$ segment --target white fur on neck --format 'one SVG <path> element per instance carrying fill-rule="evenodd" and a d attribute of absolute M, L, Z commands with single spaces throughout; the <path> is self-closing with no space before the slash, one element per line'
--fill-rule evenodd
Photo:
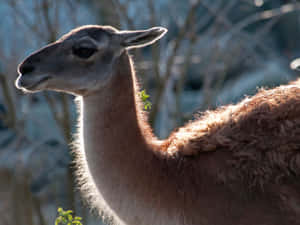
<path fill-rule="evenodd" d="M 92 104 L 92 102 L 87 103 L 83 98 L 79 98 L 80 115 L 79 120 L 79 143 L 76 151 L 77 159 L 76 161 L 78 170 L 77 171 L 78 183 L 85 199 L 87 199 L 90 205 L 96 209 L 107 221 L 113 221 L 112 224 L 125 225 L 125 224 L 136 225 L 165 225 L 167 219 L 169 224 L 171 220 L 173 225 L 177 225 L 181 224 L 182 218 L 182 212 L 165 211 L 160 208 L 162 194 L 160 189 L 163 187 L 158 187 L 156 194 L 148 202 L 141 198 L 136 196 L 136 194 L 131 192 L 132 187 L 124 182 L 127 178 L 122 174 L 126 174 L 126 165 L 124 165 L 124 171 L 120 171 L 120 182 L 110 183 L 119 178 L 113 179 L 119 175 L 111 172 L 112 165 L 104 161 L 107 156 L 105 152 L 107 149 L 102 149 L 101 140 L 101 136 L 97 136 L 97 139 L 94 139 L 98 128 L 97 123 L 101 124 L 101 117 L 98 116 L 101 109 L 100 99 Z M 140 187 L 135 184 L 134 190 L 143 193 L 147 193 L 147 188 L 152 189 L 152 184 L 149 180 L 150 184 L 140 183 Z M 114 204 L 115 210 L 108 205 L 106 200 L 107 196 Z M 106 193 L 102 193 L 101 187 L 107 186 Z M 144 174 L 151 180 L 147 172 Z M 118 216 L 123 214 L 123 219 Z M 96 174 L 92 172 L 90 171 L 97 171 Z M 137 176 L 135 180 L 140 180 Z M 109 189 L 110 193 L 107 192 Z"/>

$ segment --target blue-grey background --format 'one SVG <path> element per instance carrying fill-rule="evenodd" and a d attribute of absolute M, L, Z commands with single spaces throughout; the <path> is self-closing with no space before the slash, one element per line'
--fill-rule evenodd
<path fill-rule="evenodd" d="M 141 85 L 151 96 L 152 107 L 149 111 L 150 121 L 157 135 L 161 138 L 167 137 L 173 129 L 183 124 L 192 118 L 193 113 L 238 101 L 246 95 L 253 95 L 259 87 L 272 87 L 297 78 L 298 73 L 290 69 L 290 62 L 300 56 L 300 6 L 297 0 L 0 0 L 0 180 L 0 225 L 33 225 L 37 224 L 46 225 L 54 224 L 57 207 L 61 206 L 67 209 L 73 209 L 78 216 L 82 216 L 84 225 L 100 224 L 82 204 L 78 193 L 74 189 L 71 159 L 68 149 L 76 126 L 76 112 L 72 96 L 49 92 L 27 95 L 15 89 L 14 84 L 17 74 L 16 70 L 18 63 L 31 52 L 54 40 L 76 26 L 87 24 L 105 24 L 112 25 L 120 29 L 144 29 L 153 26 L 163 26 L 168 28 L 169 32 L 160 42 L 152 46 L 131 52 L 135 61 L 136 69 Z"/>

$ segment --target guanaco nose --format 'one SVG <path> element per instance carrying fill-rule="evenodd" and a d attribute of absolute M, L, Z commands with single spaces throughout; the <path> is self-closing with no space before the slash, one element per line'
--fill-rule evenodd
<path fill-rule="evenodd" d="M 25 61 L 19 66 L 18 71 L 20 75 L 21 75 L 17 81 L 16 85 L 20 87 L 26 87 L 32 85 L 32 78 L 34 77 L 32 73 L 35 69 L 35 66 L 31 63 L 33 62 L 27 61 Z"/>
<path fill-rule="evenodd" d="M 32 64 L 28 63 L 23 63 L 21 66 L 20 64 L 19 71 L 22 75 L 28 74 L 34 71 L 35 69 L 35 68 Z"/>

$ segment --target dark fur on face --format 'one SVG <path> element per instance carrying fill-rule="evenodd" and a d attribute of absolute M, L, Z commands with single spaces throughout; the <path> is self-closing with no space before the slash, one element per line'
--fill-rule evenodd
<path fill-rule="evenodd" d="M 140 31 L 119 31 L 111 27 L 103 26 L 84 26 L 74 30 L 57 41 L 28 57 L 19 67 L 20 76 L 17 84 L 19 88 L 29 88 L 34 84 L 44 81 L 40 86 L 30 89 L 38 91 L 47 89 L 66 92 L 79 95 L 79 132 L 75 149 L 78 183 L 90 206 L 96 208 L 98 213 L 109 219 L 112 224 L 151 225 L 300 225 L 300 81 L 268 90 L 261 89 L 255 96 L 246 98 L 238 104 L 225 106 L 213 111 L 207 111 L 169 136 L 167 140 L 158 140 L 152 133 L 138 95 L 139 90 L 132 61 L 127 52 L 130 48 L 142 47 L 153 43 L 165 33 L 166 29 L 158 27 Z M 97 46 L 96 52 L 90 57 L 81 57 L 72 51 L 75 45 L 83 46 L 82 40 L 90 47 Z"/>

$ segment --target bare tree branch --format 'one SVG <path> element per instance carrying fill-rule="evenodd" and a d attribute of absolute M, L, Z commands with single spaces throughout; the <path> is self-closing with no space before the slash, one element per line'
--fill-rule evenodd
<path fill-rule="evenodd" d="M 172 69 L 176 55 L 184 38 L 188 32 L 187 32 L 190 26 L 193 22 L 196 12 L 196 11 L 200 5 L 201 1 L 202 0 L 195 0 L 191 5 L 189 10 L 188 11 L 185 21 L 181 27 L 179 31 L 178 35 L 174 41 L 174 43 L 170 56 L 167 61 L 166 66 L 166 71 L 161 79 L 159 83 L 154 97 L 152 110 L 149 115 L 149 119 L 151 124 L 153 124 L 157 115 L 161 100 L 162 95 L 165 88 L 168 80 L 171 75 Z"/>
<path fill-rule="evenodd" d="M 2 92 L 5 102 L 5 103 L 7 106 L 7 110 L 8 110 L 4 117 L 4 120 L 8 126 L 14 129 L 16 128 L 17 120 L 16 115 L 16 111 L 15 106 L 12 95 L 11 95 L 7 80 L 5 76 L 5 75 L 0 73 L 0 84 L 2 87 Z"/>
<path fill-rule="evenodd" d="M 292 3 L 290 4 L 286 4 L 278 8 L 264 11 L 262 12 L 256 13 L 250 16 L 236 24 L 235 25 L 235 26 L 230 29 L 226 35 L 226 37 L 225 41 L 229 41 L 232 37 L 233 36 L 241 32 L 245 27 L 249 26 L 249 25 L 259 21 L 264 20 L 270 19 L 275 17 L 282 16 L 289 13 L 300 10 L 300 3 Z"/>

